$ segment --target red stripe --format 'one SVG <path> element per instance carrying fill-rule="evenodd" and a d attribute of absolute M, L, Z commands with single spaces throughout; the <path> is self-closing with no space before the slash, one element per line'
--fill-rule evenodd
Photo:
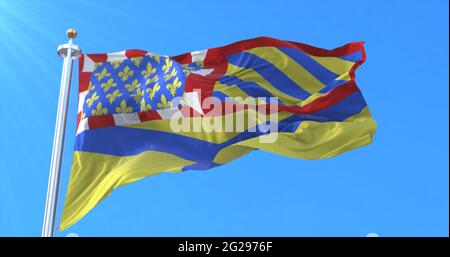
<path fill-rule="evenodd" d="M 97 63 L 99 62 L 103 62 L 107 61 L 107 54 L 88 54 L 87 56 L 92 60 Z"/>
<path fill-rule="evenodd" d="M 108 115 L 96 116 L 92 116 L 88 118 L 88 121 L 89 129 L 101 128 L 104 127 L 115 126 L 115 122 L 112 114 L 106 114 Z"/>
<path fill-rule="evenodd" d="M 157 111 L 155 110 L 149 110 L 151 111 L 139 112 L 137 113 L 139 118 L 142 122 L 153 120 L 160 120 L 161 118 Z"/>
<path fill-rule="evenodd" d="M 311 114 L 325 109 L 337 103 L 343 99 L 356 92 L 359 90 L 356 85 L 353 81 L 350 81 L 334 89 L 327 94 L 321 97 L 316 99 L 312 102 L 304 106 L 279 106 L 279 110 L 299 114 Z"/>
<path fill-rule="evenodd" d="M 191 53 L 186 53 L 184 54 L 183 54 L 171 57 L 171 58 L 180 63 L 184 65 L 185 64 L 186 64 L 192 63 L 192 57 Z"/>
<path fill-rule="evenodd" d="M 133 50 L 126 50 L 125 52 L 125 56 L 126 54 L 127 58 L 141 57 L 147 54 L 147 51 L 141 50 L 131 49 Z"/>
<path fill-rule="evenodd" d="M 260 105 L 253 105 L 221 102 L 220 107 L 212 105 L 208 107 L 204 113 L 206 117 L 216 116 L 220 116 L 237 112 L 246 109 L 253 109 L 262 112 L 263 110 L 267 114 L 271 113 L 275 110 L 297 114 L 310 114 L 321 111 L 328 108 L 359 90 L 353 81 L 350 81 L 334 89 L 327 94 L 302 107 L 298 106 L 288 106 L 264 104 Z M 101 116 L 92 116 L 88 118 L 89 129 L 101 128 L 115 125 L 113 115 L 108 114 Z M 143 122 L 153 120 L 160 120 L 161 118 L 155 109 L 144 112 L 139 112 L 137 113 L 142 123 Z M 188 107 L 181 107 L 181 111 L 184 117 L 198 117 L 201 115 Z"/>
<path fill-rule="evenodd" d="M 297 49 L 302 51 L 310 55 L 326 57 L 336 57 L 348 55 L 355 52 L 359 50 L 363 50 L 363 42 L 359 42 L 351 43 L 335 49 L 331 50 L 327 50 L 311 46 L 305 44 L 279 40 L 277 39 L 266 37 L 261 37 L 252 39 L 240 41 L 229 45 L 215 48 L 209 48 L 204 63 L 205 67 L 212 66 L 218 63 L 225 61 L 226 57 L 231 54 L 241 52 L 252 48 L 259 47 L 269 46 L 278 47 L 289 47 Z"/>

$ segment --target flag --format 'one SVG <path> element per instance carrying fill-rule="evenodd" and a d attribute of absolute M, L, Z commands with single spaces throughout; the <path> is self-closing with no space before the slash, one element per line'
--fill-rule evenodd
<path fill-rule="evenodd" d="M 365 61 L 365 51 L 362 42 L 351 43 L 332 50 L 326 50 L 299 43 L 263 37 L 238 42 L 225 46 L 168 57 L 141 50 L 130 50 L 106 54 L 82 54 L 79 59 L 79 77 L 78 114 L 75 146 L 69 184 L 59 229 L 65 229 L 79 220 L 100 201 L 109 195 L 114 189 L 146 177 L 163 172 L 179 172 L 189 170 L 208 169 L 225 164 L 256 149 L 260 149 L 277 154 L 302 159 L 320 159 L 333 157 L 346 151 L 366 145 L 371 143 L 376 127 L 363 97 L 354 80 L 356 68 Z"/>

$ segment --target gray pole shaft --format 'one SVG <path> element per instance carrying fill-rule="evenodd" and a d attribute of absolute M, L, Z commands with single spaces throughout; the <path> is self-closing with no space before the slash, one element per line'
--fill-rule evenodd
<path fill-rule="evenodd" d="M 53 145 L 47 193 L 44 220 L 42 230 L 42 237 L 53 237 L 56 210 L 61 167 L 63 152 L 64 140 L 66 124 L 66 120 L 69 100 L 71 80 L 73 60 L 71 47 L 72 45 L 72 38 L 69 42 L 69 47 L 64 58 L 60 88 L 54 135 Z"/>

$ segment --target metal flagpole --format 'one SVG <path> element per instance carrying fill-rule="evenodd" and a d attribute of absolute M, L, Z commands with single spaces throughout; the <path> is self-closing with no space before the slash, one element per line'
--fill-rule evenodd
<path fill-rule="evenodd" d="M 81 49 L 76 45 L 73 44 L 73 40 L 77 35 L 77 31 L 74 29 L 67 30 L 67 35 L 69 39 L 68 43 L 59 46 L 57 50 L 58 55 L 64 58 L 62 72 L 56 120 L 50 169 L 44 218 L 42 230 L 42 237 L 51 237 L 53 236 L 59 182 L 60 173 L 63 153 L 64 138 L 68 105 L 69 99 L 72 70 L 73 60 L 78 58 Z"/>

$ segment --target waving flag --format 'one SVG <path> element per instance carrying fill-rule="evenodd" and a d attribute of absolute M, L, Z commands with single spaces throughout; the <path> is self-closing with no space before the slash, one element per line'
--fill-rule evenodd
<path fill-rule="evenodd" d="M 178 172 L 186 170 L 207 169 L 222 165 L 257 149 L 297 158 L 308 159 L 328 158 L 371 143 L 376 127 L 361 93 L 354 82 L 356 68 L 366 60 L 362 42 L 353 43 L 331 50 L 325 50 L 303 44 L 264 37 L 242 41 L 226 46 L 188 53 L 173 57 L 163 56 L 140 50 L 131 50 L 108 54 L 84 54 L 80 56 L 79 69 L 79 103 L 75 150 L 68 189 L 60 229 L 65 229 L 79 220 L 101 200 L 110 194 L 115 188 L 161 172 Z M 238 117 L 248 117 L 243 124 L 237 125 Z"/>

